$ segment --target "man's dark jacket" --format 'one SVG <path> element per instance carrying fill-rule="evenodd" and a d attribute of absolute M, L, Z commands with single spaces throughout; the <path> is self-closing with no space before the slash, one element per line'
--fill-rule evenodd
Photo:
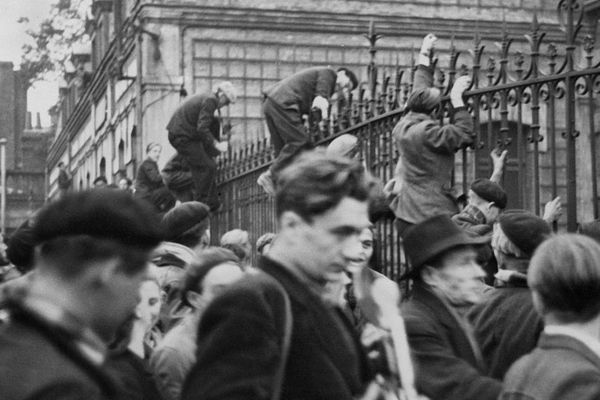
<path fill-rule="evenodd" d="M 177 148 L 179 143 L 185 143 L 185 141 L 197 141 L 202 142 L 207 152 L 210 156 L 214 157 L 220 154 L 218 150 L 214 147 L 214 142 L 220 140 L 219 133 L 219 119 L 215 117 L 215 113 L 218 109 L 218 98 L 213 94 L 199 94 L 190 97 L 175 110 L 166 128 L 169 133 L 169 140 L 172 145 Z"/>
<path fill-rule="evenodd" d="M 267 258 L 261 258 L 258 265 L 267 274 L 250 274 L 215 300 L 207 309 L 199 325 L 198 338 L 197 361 L 184 386 L 182 400 L 238 399 L 243 400 L 270 399 L 273 380 L 281 355 L 281 344 L 285 309 L 282 293 L 272 278 L 279 282 L 290 298 L 293 317 L 293 325 L 291 342 L 281 395 L 281 399 L 300 400 L 350 400 L 361 392 L 370 376 L 360 345 L 354 336 L 349 321 L 345 320 L 341 313 L 329 307 L 297 277 L 282 266 Z"/>
<path fill-rule="evenodd" d="M 498 286 L 487 293 L 483 302 L 473 307 L 470 315 L 483 356 L 489 369 L 489 375 L 497 379 L 503 379 L 505 374 L 513 363 L 521 357 L 534 349 L 543 329 L 543 321 L 534 308 L 532 297 L 526 282 L 526 275 L 518 278 L 514 278 L 502 286 Z"/>
<path fill-rule="evenodd" d="M 312 104 L 315 97 L 321 96 L 328 100 L 334 92 L 337 78 L 337 74 L 332 68 L 316 67 L 303 70 L 280 81 L 265 91 L 265 95 L 284 109 L 297 111 L 301 115 L 310 113 Z"/>
<path fill-rule="evenodd" d="M 463 329 L 441 300 L 422 283 L 414 283 L 411 299 L 402 306 L 402 315 L 404 316 L 409 343 L 416 365 L 416 378 L 417 390 L 424 395 L 432 399 L 457 400 L 496 400 L 501 390 L 501 382 L 485 376 L 485 367 L 478 362 L 472 347 Z"/>
<path fill-rule="evenodd" d="M 111 399 L 115 397 L 115 382 L 80 350 L 68 333 L 62 329 L 47 323 L 41 318 L 11 302 L 11 321 L 0 328 L 0 399 L 5 400 L 45 399 L 70 400 L 88 400 Z"/>
<path fill-rule="evenodd" d="M 499 400 L 595 400 L 600 399 L 600 357 L 580 341 L 566 335 L 550 335 L 542 334 L 537 347 L 532 353 L 525 356 L 512 366 L 506 375 L 504 382 L 505 386 Z"/>

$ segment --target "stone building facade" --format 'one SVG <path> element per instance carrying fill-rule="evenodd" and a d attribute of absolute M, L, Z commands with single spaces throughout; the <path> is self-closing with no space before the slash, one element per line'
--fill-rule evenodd
<path fill-rule="evenodd" d="M 61 161 L 68 165 L 74 177 L 74 188 L 79 189 L 90 187 L 95 177 L 105 175 L 111 183 L 121 175 L 134 176 L 136 167 L 144 157 L 144 149 L 150 141 L 163 144 L 162 166 L 174 151 L 168 143 L 165 127 L 171 114 L 184 99 L 184 95 L 210 90 L 219 80 L 230 80 L 239 90 L 239 100 L 222 113 L 231 123 L 231 142 L 233 149 L 266 133 L 260 109 L 263 90 L 275 82 L 305 67 L 319 65 L 346 66 L 354 70 L 361 79 L 367 79 L 367 65 L 370 61 L 368 42 L 364 37 L 371 21 L 384 37 L 378 41 L 376 63 L 390 68 L 410 65 L 412 55 L 420 45 L 423 36 L 433 30 L 440 38 L 438 49 L 441 64 L 447 60 L 452 42 L 459 50 L 471 48 L 476 30 L 485 42 L 499 41 L 504 28 L 517 38 L 529 31 L 533 14 L 537 14 L 540 24 L 552 27 L 550 35 L 559 40 L 554 1 L 536 0 L 316 0 L 295 1 L 285 0 L 208 0 L 195 2 L 180 0 L 94 0 L 93 19 L 89 25 L 92 42 L 91 50 L 72 55 L 76 71 L 68 76 L 62 89 L 57 136 L 51 148 L 47 162 L 48 195 L 56 194 L 57 165 Z"/>

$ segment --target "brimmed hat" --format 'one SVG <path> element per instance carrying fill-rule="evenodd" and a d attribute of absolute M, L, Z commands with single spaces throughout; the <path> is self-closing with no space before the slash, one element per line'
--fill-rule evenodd
<path fill-rule="evenodd" d="M 502 187 L 496 183 L 488 179 L 477 179 L 471 183 L 471 190 L 477 195 L 486 201 L 493 202 L 498 208 L 503 209 L 506 207 L 507 199 L 506 193 Z"/>
<path fill-rule="evenodd" d="M 460 246 L 477 245 L 489 242 L 489 238 L 481 236 L 471 236 L 462 230 L 446 215 L 439 215 L 430 218 L 420 223 L 410 227 L 405 231 L 403 242 L 404 249 L 411 266 L 409 275 L 413 275 L 428 261 L 448 250 L 454 247 Z"/>
<path fill-rule="evenodd" d="M 527 256 L 531 256 L 537 247 L 546 239 L 551 235 L 552 231 L 548 223 L 541 218 L 530 212 L 523 210 L 507 210 L 499 216 L 498 221 L 503 232 L 510 241 L 519 249 L 524 252 Z"/>

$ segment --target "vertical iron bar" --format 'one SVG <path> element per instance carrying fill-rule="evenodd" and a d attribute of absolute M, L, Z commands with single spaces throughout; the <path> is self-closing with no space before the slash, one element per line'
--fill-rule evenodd
<path fill-rule="evenodd" d="M 567 229 L 570 233 L 576 231 L 577 223 L 577 217 L 576 154 L 575 139 L 576 135 L 575 130 L 575 79 L 571 73 L 574 71 L 574 52 L 576 48 L 575 39 L 574 6 L 576 7 L 577 0 L 567 0 L 567 22 L 565 27 L 567 36 L 566 55 L 566 78 L 565 82 L 566 90 L 566 121 L 567 163 Z"/>
<path fill-rule="evenodd" d="M 532 93 L 531 108 L 532 117 L 531 132 L 531 136 L 534 148 L 533 161 L 534 187 L 534 205 L 537 214 L 540 210 L 540 182 L 539 159 L 539 143 L 541 139 L 539 133 L 540 128 L 539 117 L 539 95 L 540 85 L 534 85 L 531 89 Z"/>
<path fill-rule="evenodd" d="M 596 145 L 595 116 L 595 103 L 593 86 L 594 82 L 594 76 L 591 75 L 585 78 L 588 79 L 588 83 L 589 123 L 591 160 L 592 188 L 592 193 L 593 213 L 594 219 L 599 219 L 598 200 L 597 166 L 596 152 L 597 153 Z"/>

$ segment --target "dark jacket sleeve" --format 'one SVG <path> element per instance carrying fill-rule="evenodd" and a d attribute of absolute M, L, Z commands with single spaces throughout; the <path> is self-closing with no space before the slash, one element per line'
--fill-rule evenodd
<path fill-rule="evenodd" d="M 217 139 L 213 133 L 215 121 L 215 117 L 214 115 L 218 105 L 216 98 L 208 98 L 201 107 L 199 112 L 196 126 L 197 136 L 202 142 L 206 149 L 214 148 L 214 143 Z"/>
<path fill-rule="evenodd" d="M 318 71 L 317 79 L 314 97 L 321 96 L 327 99 L 329 99 L 335 90 L 335 86 L 337 78 L 337 74 L 331 69 L 327 68 L 328 69 L 322 69 Z"/>
<path fill-rule="evenodd" d="M 221 295 L 207 308 L 199 326 L 197 344 L 197 361 L 183 386 L 182 400 L 235 400 L 266 400 L 270 398 L 271 387 L 281 354 L 272 310 L 265 294 L 245 287 L 237 287 Z"/>
<path fill-rule="evenodd" d="M 452 124 L 447 124 L 440 126 L 436 121 L 430 120 L 422 123 L 425 124 L 426 144 L 435 151 L 446 153 L 453 153 L 461 148 L 473 143 L 473 123 L 470 114 L 463 108 L 457 108 L 455 116 L 455 122 Z"/>
<path fill-rule="evenodd" d="M 431 67 L 419 64 L 415 72 L 413 84 L 413 91 L 425 88 L 429 88 L 433 86 L 433 68 Z"/>
<path fill-rule="evenodd" d="M 468 363 L 452 353 L 449 343 L 445 343 L 443 339 L 436 330 L 436 326 L 421 315 L 407 315 L 405 319 L 410 346 L 417 365 L 416 375 L 417 390 L 432 399 L 459 400 L 496 400 L 502 388 L 501 382 L 483 375 Z"/>

